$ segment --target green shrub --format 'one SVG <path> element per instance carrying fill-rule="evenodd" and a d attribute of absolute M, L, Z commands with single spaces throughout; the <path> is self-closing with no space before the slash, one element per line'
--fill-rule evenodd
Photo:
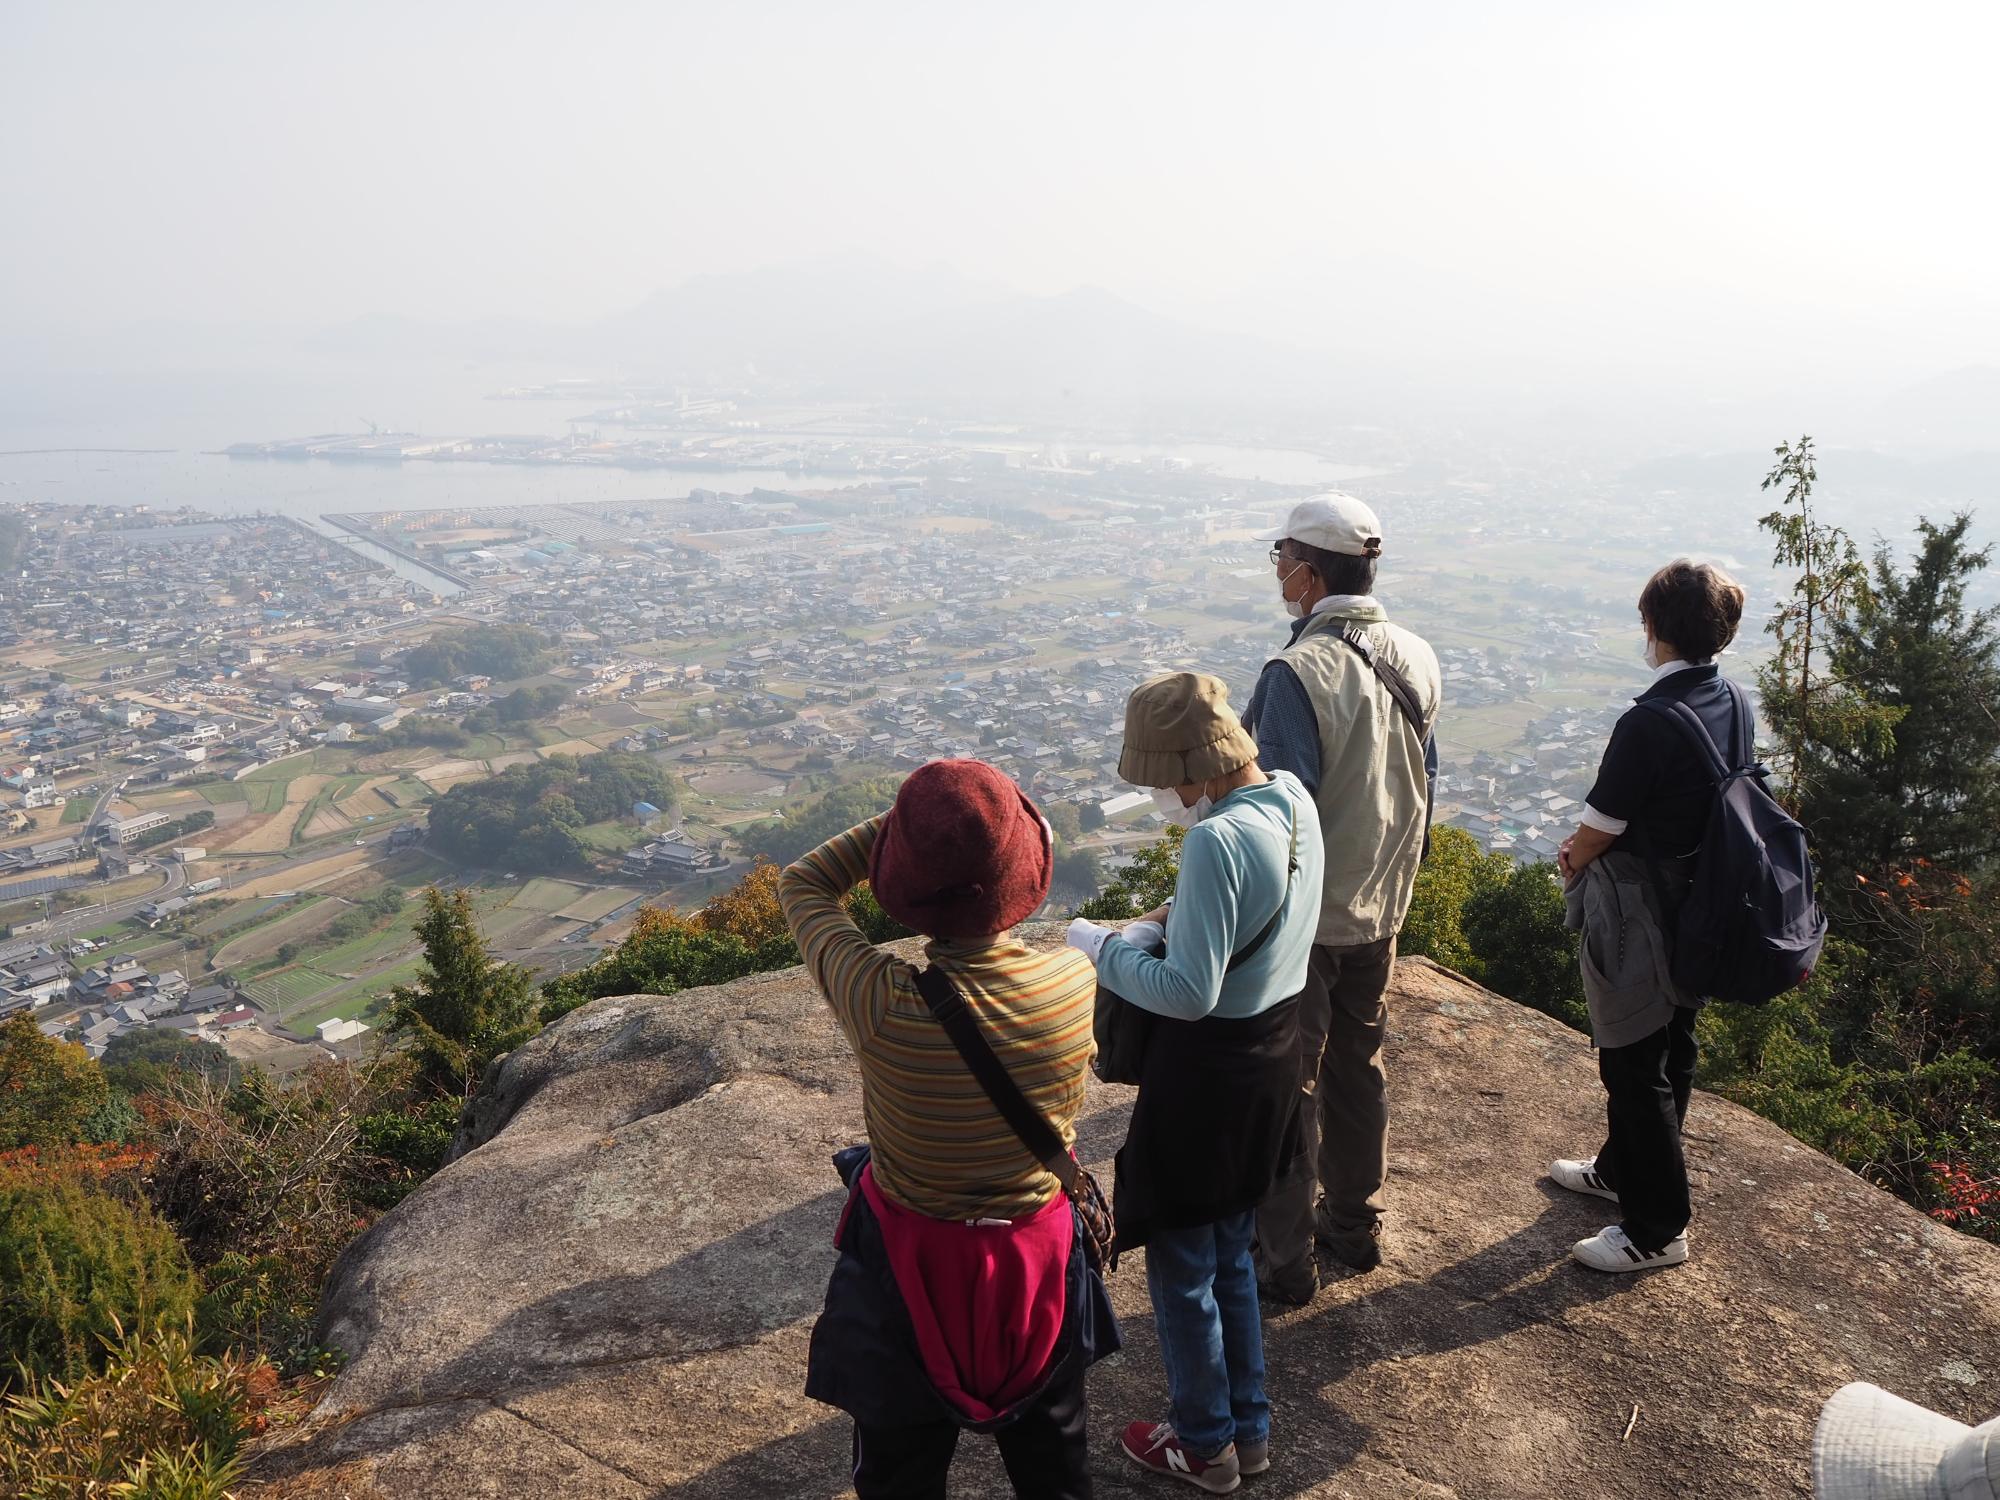
<path fill-rule="evenodd" d="M 264 1424 L 259 1409 L 277 1384 L 271 1370 L 260 1362 L 198 1356 L 186 1331 L 160 1328 L 145 1334 L 117 1329 L 104 1343 L 103 1372 L 71 1382 L 38 1380 L 0 1405 L 0 1492 L 27 1500 L 63 1500 L 79 1496 L 118 1496 L 125 1500 L 224 1500 L 243 1472 L 239 1451 L 243 1439 Z"/>
<path fill-rule="evenodd" d="M 1406 920 L 1398 940 L 1399 954 L 1426 956 L 1441 965 L 1477 979 L 1482 971 L 1480 957 L 1463 928 L 1466 905 L 1480 894 L 1503 885 L 1514 867 L 1505 854 L 1482 851 L 1470 833 L 1454 827 L 1439 826 L 1432 828 L 1430 849 L 1419 867 Z"/>
<path fill-rule="evenodd" d="M 364 1122 L 389 1110 L 407 1095 L 411 1068 L 402 1058 L 361 1067 L 329 1059 L 315 1063 L 281 1089 L 256 1070 L 228 1090 L 200 1074 L 180 1073 L 150 1109 L 157 1152 L 146 1182 L 154 1205 L 184 1239 L 207 1287 L 197 1310 L 203 1348 L 254 1348 L 291 1375 L 319 1368 L 325 1359 L 310 1338 L 324 1278 L 344 1246 L 369 1222 L 370 1210 L 388 1182 L 411 1182 L 409 1161 L 379 1158 L 362 1140 Z"/>
<path fill-rule="evenodd" d="M 788 935 L 755 945 L 732 932 L 708 930 L 673 912 L 642 908 L 631 935 L 595 963 L 544 984 L 539 1019 L 545 1026 L 590 1000 L 604 996 L 645 993 L 672 994 L 684 989 L 723 983 L 753 973 L 784 967 L 798 961 L 797 950 Z"/>
<path fill-rule="evenodd" d="M 359 1120 L 358 1147 L 374 1158 L 378 1176 L 357 1189 L 357 1196 L 374 1208 L 391 1207 L 442 1166 L 457 1128 L 462 1103 L 457 1098 L 441 1097 L 400 1110 L 377 1112 Z"/>
<path fill-rule="evenodd" d="M 110 1089 L 102 1070 L 81 1046 L 44 1037 L 29 1016 L 17 1015 L 0 1024 L 0 1152 L 29 1147 L 45 1149 L 72 1145 L 87 1138 L 92 1121 L 108 1101 Z"/>
<path fill-rule="evenodd" d="M 1514 866 L 1501 881 L 1476 891 L 1465 901 L 1460 918 L 1465 939 L 1479 959 L 1475 977 L 1492 989 L 1554 1017 L 1579 1030 L 1588 1030 L 1589 1024 L 1579 964 L 1577 935 L 1566 929 L 1563 884 L 1553 865 L 1539 863 Z"/>
<path fill-rule="evenodd" d="M 1131 861 L 1097 896 L 1079 906 L 1073 915 L 1093 920 L 1122 922 L 1159 907 L 1174 893 L 1178 878 L 1181 846 L 1186 830 L 1170 825 L 1161 841 L 1141 848 Z"/>
<path fill-rule="evenodd" d="M 227 1252 L 203 1267 L 204 1291 L 196 1307 L 196 1325 L 203 1351 L 254 1350 L 288 1375 L 324 1372 L 332 1356 L 315 1343 L 313 1335 L 321 1292 L 339 1245 L 302 1245 L 270 1253 Z"/>
<path fill-rule="evenodd" d="M 171 1230 L 143 1207 L 129 1204 L 103 1190 L 63 1176 L 33 1180 L 16 1173 L 0 1174 L 0 1357 L 0 1389 L 15 1377 L 17 1364 L 31 1378 L 71 1379 L 86 1373 L 103 1352 L 101 1341 L 127 1327 L 141 1333 L 182 1322 L 192 1309 L 198 1288 L 184 1249 Z"/>

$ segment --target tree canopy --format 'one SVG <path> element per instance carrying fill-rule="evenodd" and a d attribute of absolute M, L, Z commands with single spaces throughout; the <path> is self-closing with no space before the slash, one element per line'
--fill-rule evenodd
<path fill-rule="evenodd" d="M 101 1063 L 110 1085 L 131 1095 L 162 1092 L 177 1074 L 201 1075 L 222 1084 L 233 1083 L 241 1070 L 221 1045 L 165 1027 L 142 1027 L 119 1033 L 108 1042 Z"/>
<path fill-rule="evenodd" d="M 772 822 L 756 825 L 741 835 L 741 842 L 751 855 L 764 858 L 782 867 L 831 837 L 884 812 L 894 803 L 901 777 L 875 777 L 839 787 Z"/>
<path fill-rule="evenodd" d="M 0 1023 L 0 1152 L 31 1146 L 43 1150 L 68 1146 L 90 1138 L 90 1124 L 109 1101 L 110 1087 L 102 1069 L 79 1045 L 46 1037 L 28 1016 L 18 1015 Z"/>
<path fill-rule="evenodd" d="M 388 996 L 386 1031 L 404 1041 L 416 1062 L 420 1080 L 444 1095 L 470 1095 L 488 1062 L 527 1039 L 537 1029 L 532 978 L 522 967 L 493 959 L 478 929 L 469 892 L 462 889 L 447 893 L 434 886 L 423 891 L 423 914 L 414 928 L 423 942 L 423 959 L 414 984 L 396 986 Z"/>
<path fill-rule="evenodd" d="M 665 767 L 646 755 L 606 752 L 585 757 L 553 756 L 536 763 L 512 766 L 489 780 L 453 787 L 433 804 L 429 817 L 430 840 L 443 852 L 470 865 L 489 868 L 500 866 L 552 873 L 574 872 L 588 866 L 591 855 L 576 830 L 593 823 L 628 816 L 636 803 L 644 801 L 666 810 L 679 802 L 679 785 Z"/>
<path fill-rule="evenodd" d="M 551 641 L 539 633 L 522 625 L 478 625 L 461 630 L 441 632 L 408 653 L 401 666 L 412 683 L 421 687 L 444 685 L 464 675 L 480 674 L 502 681 L 520 678 L 540 670 L 552 657 Z"/>
<path fill-rule="evenodd" d="M 1920 518 L 1917 545 L 1906 570 L 1899 570 L 1886 542 L 1875 553 L 1869 587 L 1829 629 L 1829 673 L 1857 697 L 1894 719 L 1887 735 L 1861 740 L 1808 736 L 1802 807 L 1825 863 L 1842 874 L 1874 873 L 1917 856 L 1953 869 L 1977 869 L 2000 852 L 2000 655 L 1996 655 L 1996 610 L 1968 610 L 1966 586 L 1990 562 L 1991 548 L 1971 549 L 1966 540 L 1972 517 L 1963 511 L 1942 527 Z"/>

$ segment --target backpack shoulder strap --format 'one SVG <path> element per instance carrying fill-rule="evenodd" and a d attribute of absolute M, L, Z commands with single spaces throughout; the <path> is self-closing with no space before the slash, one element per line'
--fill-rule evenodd
<path fill-rule="evenodd" d="M 1712 778 L 1719 786 L 1729 778 L 1732 769 L 1701 718 L 1681 700 L 1641 699 L 1639 706 L 1662 716 L 1675 725 L 1694 748 L 1698 759 L 1706 765 Z"/>
<path fill-rule="evenodd" d="M 1738 684 L 1724 677 L 1718 677 L 1730 694 L 1735 711 L 1734 732 L 1736 757 L 1735 768 L 1739 770 L 1756 767 L 1757 759 L 1754 740 L 1753 715 L 1745 692 Z"/>
<path fill-rule="evenodd" d="M 1427 738 L 1428 732 L 1422 707 L 1414 689 L 1402 672 L 1386 661 L 1365 634 L 1349 623 L 1340 631 L 1340 638 L 1363 658 L 1400 708 L 1401 712 L 1420 742 Z"/>
<path fill-rule="evenodd" d="M 937 1019 L 985 1093 L 1031 1154 L 1060 1181 L 1065 1191 L 1073 1193 L 1079 1168 L 1056 1131 L 1025 1097 L 983 1035 L 964 998 L 948 977 L 934 965 L 916 971 L 916 984 L 933 1016 Z"/>

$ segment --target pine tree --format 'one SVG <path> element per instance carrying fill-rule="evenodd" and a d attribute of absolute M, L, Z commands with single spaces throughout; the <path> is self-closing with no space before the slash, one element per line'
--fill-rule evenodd
<path fill-rule="evenodd" d="M 493 960 L 477 927 L 469 893 L 462 889 L 447 893 L 433 886 L 423 892 L 424 912 L 415 929 L 424 944 L 424 960 L 415 985 L 399 985 L 390 992 L 386 1031 L 407 1040 L 422 1080 L 443 1093 L 470 1095 L 489 1061 L 519 1045 L 539 1029 L 532 978 L 526 968 Z"/>
<path fill-rule="evenodd" d="M 1784 489 L 1783 504 L 1758 523 L 1774 536 L 1774 566 L 1797 575 L 1790 596 L 1780 601 L 1768 627 L 1777 644 L 1773 657 L 1758 673 L 1766 726 L 1778 750 L 1778 762 L 1788 781 L 1782 795 L 1794 813 L 1805 814 L 1830 756 L 1865 749 L 1879 753 L 1891 744 L 1896 711 L 1877 704 L 1816 662 L 1827 658 L 1833 636 L 1869 591 L 1869 574 L 1847 532 L 1823 520 L 1812 504 L 1817 472 L 1812 438 L 1807 435 L 1774 449 L 1778 462 L 1762 481 L 1763 490 Z"/>
<path fill-rule="evenodd" d="M 1991 548 L 1972 550 L 1965 542 L 1972 516 L 1961 512 L 1943 527 L 1919 520 L 1919 543 L 1906 573 L 1897 571 L 1886 543 L 1874 555 L 1872 587 L 1858 594 L 1851 612 L 1831 628 L 1831 674 L 1855 693 L 1897 715 L 1887 744 L 1871 739 L 1826 748 L 1808 811 L 1825 859 L 1843 871 L 1873 875 L 1921 860 L 1953 870 L 1976 872 L 2000 850 L 2000 610 L 1967 611 L 1966 581 L 1989 564 Z"/>

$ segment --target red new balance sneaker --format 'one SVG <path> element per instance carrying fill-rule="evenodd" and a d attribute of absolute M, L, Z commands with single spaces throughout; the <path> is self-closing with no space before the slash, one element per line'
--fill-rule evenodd
<path fill-rule="evenodd" d="M 1170 1423 L 1137 1421 L 1126 1427 L 1121 1442 L 1122 1450 L 1134 1461 L 1156 1473 L 1186 1480 L 1211 1493 L 1224 1494 L 1236 1490 L 1242 1481 L 1236 1445 L 1230 1443 L 1217 1455 L 1204 1459 L 1187 1449 Z"/>

